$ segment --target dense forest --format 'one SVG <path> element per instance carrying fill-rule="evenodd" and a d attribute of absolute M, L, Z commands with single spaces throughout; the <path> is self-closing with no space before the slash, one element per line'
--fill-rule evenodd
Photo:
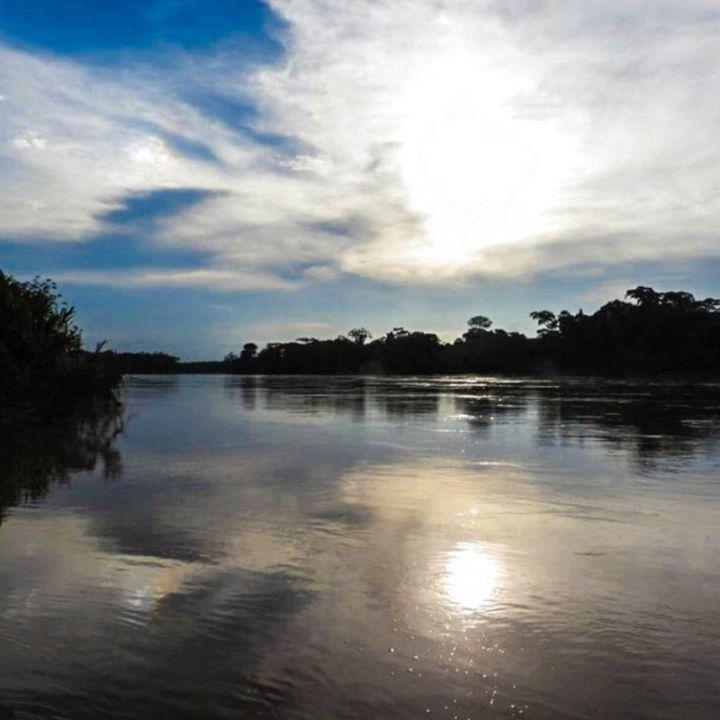
<path fill-rule="evenodd" d="M 28 282 L 21 282 L 0 271 L 0 421 L 21 419 L 36 420 L 49 419 L 86 406 L 99 400 L 115 401 L 113 392 L 120 382 L 122 376 L 99 345 L 93 353 L 83 349 L 81 332 L 74 323 L 75 309 L 63 303 L 53 281 L 36 279 Z"/>
<path fill-rule="evenodd" d="M 107 354 L 108 359 L 116 370 L 122 374 L 202 374 L 225 373 L 230 372 L 230 361 L 232 354 L 222 361 L 204 361 L 182 362 L 179 357 L 162 352 L 117 352 L 110 350 Z"/>
<path fill-rule="evenodd" d="M 529 314 L 538 324 L 537 337 L 529 338 L 521 333 L 492 328 L 491 320 L 481 315 L 470 318 L 466 332 L 452 343 L 444 343 L 434 334 L 397 327 L 374 341 L 369 331 L 361 327 L 334 339 L 298 338 L 295 342 L 269 343 L 261 350 L 253 343 L 245 343 L 239 356 L 227 356 L 226 362 L 234 373 L 328 374 L 333 373 L 463 373 L 643 375 L 676 374 L 706 376 L 717 374 L 720 367 L 720 300 L 709 298 L 701 300 L 684 291 L 657 292 L 651 288 L 640 286 L 626 292 L 626 299 L 609 302 L 592 314 L 539 310 Z"/>
<path fill-rule="evenodd" d="M 358 328 L 334 339 L 299 338 L 292 342 L 270 342 L 261 350 L 255 343 L 246 343 L 239 354 L 229 353 L 223 360 L 183 363 L 178 357 L 162 352 L 116 352 L 97 347 L 93 352 L 83 349 L 81 331 L 74 325 L 75 309 L 65 305 L 51 280 L 18 281 L 0 271 L 0 419 L 20 414 L 45 420 L 99 399 L 112 399 L 123 374 L 158 373 L 321 374 L 391 374 L 470 373 L 518 375 L 547 375 L 560 374 L 626 376 L 656 375 L 715 376 L 720 369 L 720 299 L 698 299 L 684 291 L 658 292 L 642 285 L 626 292 L 626 299 L 609 302 L 593 313 L 540 310 L 529 313 L 539 327 L 535 338 L 493 327 L 490 319 L 480 314 L 469 319 L 467 331 L 452 343 L 444 343 L 434 334 L 397 327 L 376 340 L 366 328 Z"/>

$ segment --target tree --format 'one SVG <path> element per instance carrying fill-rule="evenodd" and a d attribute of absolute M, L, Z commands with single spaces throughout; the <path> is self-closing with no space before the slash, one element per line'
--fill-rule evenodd
<path fill-rule="evenodd" d="M 110 351 L 108 354 L 116 368 L 123 374 L 166 374 L 176 372 L 179 358 L 162 352 L 118 352 Z"/>
<path fill-rule="evenodd" d="M 538 323 L 539 327 L 538 333 L 542 336 L 554 331 L 558 329 L 558 320 L 555 314 L 547 310 L 541 310 L 539 311 L 534 311 L 530 313 L 530 317 Z"/>
<path fill-rule="evenodd" d="M 348 332 L 348 336 L 356 345 L 360 346 L 364 345 L 367 340 L 372 338 L 370 331 L 363 327 L 353 329 Z"/>
<path fill-rule="evenodd" d="M 720 311 L 720 299 L 717 299 L 708 297 L 703 300 L 698 301 L 698 309 L 704 312 L 709 313 L 715 313 Z"/>
<path fill-rule="evenodd" d="M 637 286 L 636 288 L 628 290 L 625 295 L 625 297 L 630 298 L 636 301 L 638 305 L 643 306 L 657 305 L 661 295 L 652 289 L 653 288 L 642 286 Z"/>
<path fill-rule="evenodd" d="M 407 337 L 410 333 L 404 327 L 400 326 L 401 327 L 394 327 L 387 335 L 387 340 L 398 340 Z"/>
<path fill-rule="evenodd" d="M 690 293 L 682 291 L 670 291 L 672 292 L 660 293 L 659 297 L 663 305 L 669 305 L 677 309 L 685 311 L 692 310 L 696 308 L 698 304 L 694 296 Z"/>
<path fill-rule="evenodd" d="M 37 278 L 27 282 L 21 282 L 0 271 L 0 412 L 14 410 L 35 417 L 47 417 L 61 414 L 74 409 L 80 404 L 98 397 L 109 397 L 121 378 L 117 369 L 107 362 L 109 353 L 101 352 L 101 345 L 95 353 L 83 351 L 81 332 L 75 324 L 75 309 L 60 300 L 55 283 Z"/>
<path fill-rule="evenodd" d="M 245 343 L 241 352 L 240 357 L 241 360 L 252 360 L 256 355 L 258 347 L 255 343 Z"/>
<path fill-rule="evenodd" d="M 468 321 L 468 325 L 471 329 L 478 330 L 489 330 L 493 323 L 490 319 L 485 316 L 477 315 L 478 316 L 471 317 Z"/>

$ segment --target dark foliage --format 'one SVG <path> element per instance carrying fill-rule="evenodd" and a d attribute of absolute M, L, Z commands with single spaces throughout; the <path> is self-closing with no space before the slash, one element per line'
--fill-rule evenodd
<path fill-rule="evenodd" d="M 83 351 L 81 332 L 74 324 L 75 310 L 61 302 L 54 282 L 37 278 L 29 282 L 21 282 L 0 271 L 0 418 L 17 418 L 46 419 L 63 413 L 99 399 L 111 399 L 120 378 L 100 346 L 93 352 Z"/>
<path fill-rule="evenodd" d="M 469 330 L 451 344 L 441 342 L 435 334 L 408 331 L 400 327 L 373 341 L 365 328 L 351 330 L 348 335 L 329 340 L 303 338 L 287 343 L 270 343 L 260 351 L 254 343 L 245 343 L 239 356 L 228 356 L 225 361 L 235 373 L 329 374 L 358 373 L 458 373 L 653 375 L 661 374 L 716 375 L 720 366 L 720 300 L 710 298 L 698 300 L 688 292 L 659 292 L 641 286 L 626 292 L 627 301 L 614 300 L 591 315 L 543 310 L 530 313 L 539 326 L 537 337 L 529 338 L 520 333 L 491 328 L 492 322 L 481 314 L 469 319 Z"/>
<path fill-rule="evenodd" d="M 590 316 L 581 311 L 574 315 L 565 311 L 556 316 L 546 311 L 532 314 L 540 325 L 539 356 L 553 363 L 559 370 L 587 373 L 626 374 L 632 373 L 655 374 L 673 373 L 694 374 L 716 374 L 720 366 L 720 301 L 712 298 L 697 300 L 688 292 L 656 292 L 650 288 L 640 286 L 625 293 L 631 302 L 611 301 Z"/>
<path fill-rule="evenodd" d="M 179 358 L 162 352 L 115 352 L 109 351 L 107 355 L 114 368 L 121 374 L 143 375 L 148 374 L 205 374 L 228 373 L 231 361 L 236 357 L 232 354 L 221 361 L 203 361 L 181 362 Z"/>
<path fill-rule="evenodd" d="M 179 358 L 162 352 L 117 352 L 109 351 L 108 355 L 110 360 L 117 371 L 122 374 L 164 374 L 177 372 Z"/>

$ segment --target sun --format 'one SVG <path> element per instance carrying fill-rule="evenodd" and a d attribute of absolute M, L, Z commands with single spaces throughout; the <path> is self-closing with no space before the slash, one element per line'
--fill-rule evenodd
<path fill-rule="evenodd" d="M 577 154 L 571 134 L 550 113 L 531 112 L 531 98 L 535 90 L 531 75 L 517 59 L 487 57 L 459 46 L 427 64 L 409 84 L 404 95 L 405 119 L 398 161 L 410 208 L 423 219 L 425 237 L 414 250 L 417 260 L 448 265 L 466 263 L 488 246 L 519 242 L 551 230 L 551 210 L 557 204 L 561 190 L 576 170 Z"/>

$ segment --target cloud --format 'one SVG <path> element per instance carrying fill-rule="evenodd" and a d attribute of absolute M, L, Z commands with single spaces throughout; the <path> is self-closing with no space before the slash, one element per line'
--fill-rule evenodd
<path fill-rule="evenodd" d="M 206 303 L 206 306 L 210 308 L 219 312 L 226 313 L 232 313 L 233 309 L 229 306 L 220 304 L 212 303 Z"/>
<path fill-rule="evenodd" d="M 0 132 L 0 164 L 2 175 L 0 202 L 1 231 L 4 238 L 20 239 L 49 238 L 65 241 L 85 240 L 103 231 L 103 215 L 114 207 L 118 199 L 129 193 L 184 186 L 215 185 L 218 181 L 204 172 L 195 179 L 193 169 L 198 162 L 178 154 L 161 137 L 161 130 L 173 131 L 180 128 L 190 135 L 208 130 L 199 115 L 175 102 L 162 90 L 149 84 L 117 83 L 72 63 L 32 56 L 27 53 L 0 48 L 1 83 L 6 100 L 3 104 L 3 123 Z M 157 132 L 150 132 L 139 125 L 143 120 L 159 128 Z"/>
<path fill-rule="evenodd" d="M 261 273 L 253 269 L 243 274 L 239 269 L 225 270 L 208 268 L 194 269 L 151 269 L 137 268 L 129 271 L 106 271 L 102 270 L 80 271 L 62 271 L 53 274 L 53 279 L 59 282 L 80 285 L 97 285 L 124 288 L 173 287 L 204 287 L 219 291 L 235 292 L 240 291 L 273 290 L 283 291 L 296 289 L 298 285 L 296 281 L 282 279 L 274 275 Z"/>
<path fill-rule="evenodd" d="M 715 140 L 720 119 L 720 8 L 711 0 L 553 1 L 382 0 L 369 5 L 340 0 L 271 0 L 271 8 L 284 22 L 285 55 L 250 72 L 229 49 L 178 58 L 174 72 L 140 65 L 112 75 L 80 64 L 0 47 L 3 123 L 0 132 L 0 228 L 5 239 L 90 241 L 147 198 L 178 197 L 184 201 L 156 212 L 142 230 L 159 247 L 199 250 L 211 259 L 205 269 L 68 274 L 77 282 L 99 281 L 134 286 L 181 284 L 236 290 L 260 287 L 288 289 L 349 274 L 392 283 L 446 283 L 481 276 L 524 278 L 536 273 L 585 272 L 627 263 L 720 255 L 720 144 Z M 194 98 L 204 96 L 232 114 L 252 107 L 234 123 Z"/>

